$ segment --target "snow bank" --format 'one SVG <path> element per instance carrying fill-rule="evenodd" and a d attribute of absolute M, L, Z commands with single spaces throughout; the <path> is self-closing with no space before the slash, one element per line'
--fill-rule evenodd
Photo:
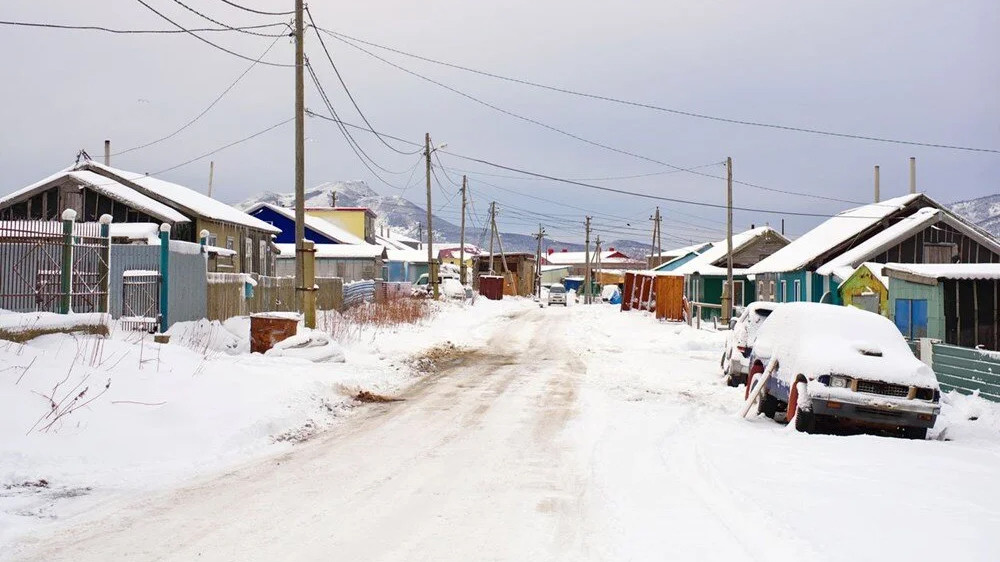
<path fill-rule="evenodd" d="M 37 330 L 45 331 L 70 330 L 93 326 L 102 326 L 106 327 L 110 325 L 110 316 L 103 313 L 59 314 L 46 312 L 18 313 L 4 310 L 0 310 L 0 330 L 12 332 L 21 332 Z"/>
<path fill-rule="evenodd" d="M 342 363 L 346 361 L 344 353 L 340 346 L 326 334 L 313 330 L 306 330 L 275 344 L 265 355 L 273 357 L 287 357 L 303 359 L 314 362 L 337 362 Z"/>

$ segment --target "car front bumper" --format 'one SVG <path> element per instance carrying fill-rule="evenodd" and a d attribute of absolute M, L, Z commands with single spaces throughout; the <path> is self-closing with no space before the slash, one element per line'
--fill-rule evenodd
<path fill-rule="evenodd" d="M 907 427 L 932 428 L 940 411 L 939 405 L 935 403 L 878 396 L 835 396 L 815 396 L 810 399 L 812 413 L 818 415 L 836 417 L 841 421 L 858 425 L 867 425 L 887 427 Z"/>

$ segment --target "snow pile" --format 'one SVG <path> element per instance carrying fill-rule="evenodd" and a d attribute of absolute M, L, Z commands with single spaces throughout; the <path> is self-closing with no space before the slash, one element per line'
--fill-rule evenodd
<path fill-rule="evenodd" d="M 107 327 L 110 323 L 109 315 L 102 313 L 60 314 L 45 312 L 17 313 L 0 309 L 0 331 L 4 331 L 17 333 L 32 331 L 46 331 L 71 330 L 99 326 Z"/>
<path fill-rule="evenodd" d="M 271 357 L 284 357 L 304 359 L 313 362 L 333 362 L 342 363 L 346 361 L 344 353 L 340 346 L 328 335 L 318 331 L 306 329 L 276 344 L 264 354 Z"/>
<path fill-rule="evenodd" d="M 966 395 L 954 390 L 941 396 L 941 411 L 931 437 L 942 440 L 996 442 L 1000 437 L 1000 404 L 981 398 L 977 393 L 973 395 Z"/>

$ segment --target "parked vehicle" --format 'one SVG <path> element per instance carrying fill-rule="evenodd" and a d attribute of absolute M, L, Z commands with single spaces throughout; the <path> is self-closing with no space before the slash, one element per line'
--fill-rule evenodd
<path fill-rule="evenodd" d="M 905 340 L 892 322 L 877 314 L 850 307 L 812 303 L 788 303 L 776 308 L 759 329 L 750 358 L 749 393 L 756 379 L 766 377 L 766 369 L 774 367 L 761 392 L 757 410 L 773 419 L 779 411 L 784 411 L 786 420 L 793 420 L 797 431 L 813 432 L 824 426 L 890 430 L 909 438 L 924 439 L 939 413 L 940 390 L 934 371 L 914 356 Z"/>
<path fill-rule="evenodd" d="M 554 284 L 549 287 L 548 298 L 548 305 L 560 304 L 564 306 L 568 306 L 567 292 L 564 286 L 560 284 Z"/>
<path fill-rule="evenodd" d="M 413 294 L 422 296 L 425 295 L 430 294 L 431 290 L 428 273 L 422 273 L 413 285 Z M 447 279 L 452 279 L 459 283 L 459 274 L 443 269 L 438 272 L 439 292 L 444 291 L 444 281 Z"/>
<path fill-rule="evenodd" d="M 746 306 L 738 317 L 734 319 L 727 343 L 721 359 L 721 366 L 728 385 L 735 387 L 746 383 L 750 365 L 749 359 L 758 330 L 774 309 L 781 304 L 772 302 L 758 301 Z"/>
<path fill-rule="evenodd" d="M 607 302 L 611 301 L 615 294 L 620 292 L 618 285 L 608 284 L 610 285 L 604 285 L 601 289 L 601 295 L 602 301 Z"/>

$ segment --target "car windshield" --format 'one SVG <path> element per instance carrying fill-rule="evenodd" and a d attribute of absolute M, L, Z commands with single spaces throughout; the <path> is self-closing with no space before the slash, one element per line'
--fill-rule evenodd
<path fill-rule="evenodd" d="M 566 289 L 562 286 L 554 286 L 550 288 L 550 292 L 553 293 L 565 293 Z"/>

